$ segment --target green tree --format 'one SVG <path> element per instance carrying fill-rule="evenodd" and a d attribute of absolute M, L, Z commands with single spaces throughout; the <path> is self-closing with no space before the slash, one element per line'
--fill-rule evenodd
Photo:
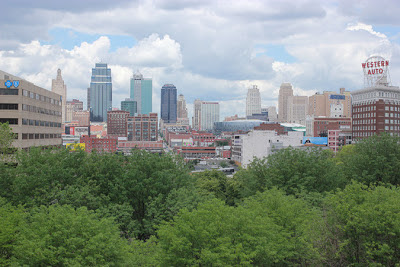
<path fill-rule="evenodd" d="M 316 213 L 309 209 L 305 202 L 292 196 L 287 196 L 281 191 L 274 189 L 258 195 L 244 202 L 243 206 L 235 207 L 229 207 L 221 201 L 216 199 L 200 204 L 196 210 L 190 211 L 183 209 L 171 222 L 162 224 L 158 232 L 162 264 L 169 266 L 183 266 L 187 265 L 218 266 L 249 265 L 268 266 L 275 265 L 280 266 L 309 264 L 314 262 L 318 259 L 312 246 L 309 227 L 315 219 Z"/>
<path fill-rule="evenodd" d="M 394 266 L 400 262 L 400 189 L 397 187 L 392 187 L 376 186 L 368 187 L 362 184 L 354 182 L 336 193 L 329 196 L 325 202 L 325 212 L 323 224 L 320 226 L 322 235 L 317 243 L 320 253 L 324 257 L 323 265 L 336 266 Z"/>
<path fill-rule="evenodd" d="M 341 170 L 333 159 L 333 155 L 331 151 L 318 149 L 303 150 L 292 148 L 286 148 L 278 151 L 267 158 L 259 159 L 254 159 L 247 169 L 239 171 L 234 177 L 241 185 L 241 193 L 242 197 L 254 195 L 255 193 L 275 186 L 289 194 L 299 195 L 297 194 L 321 193 L 335 189 L 339 187 L 343 187 L 345 183 Z"/>
<path fill-rule="evenodd" d="M 2 157 L 1 159 L 3 159 L 3 154 L 8 154 L 11 148 L 11 147 L 16 135 L 13 132 L 11 128 L 8 123 L 0 123 L 0 153 Z"/>
<path fill-rule="evenodd" d="M 380 135 L 370 137 L 365 139 L 358 143 L 351 149 L 351 153 L 344 154 L 342 151 L 338 153 L 339 157 L 343 158 L 342 163 L 344 172 L 348 180 L 353 179 L 366 184 L 383 182 L 395 185 L 400 185 L 400 140 L 398 136 L 391 136 L 385 133 Z"/>
<path fill-rule="evenodd" d="M 16 208 L 10 204 L 4 199 L 0 197 L 0 265 L 4 266 L 10 264 L 10 260 L 14 252 L 14 248 L 16 239 L 22 225 L 24 221 L 23 218 L 23 211 L 21 207 Z"/>
<path fill-rule="evenodd" d="M 118 228 L 111 218 L 99 218 L 98 215 L 84 208 L 75 209 L 69 206 L 65 206 L 53 205 L 55 206 L 35 208 L 28 214 L 26 219 L 27 223 L 20 230 L 14 250 L 13 262 L 19 265 L 42 266 L 91 266 L 102 265 L 115 266 L 124 265 L 127 259 L 127 241 L 120 238 Z"/>

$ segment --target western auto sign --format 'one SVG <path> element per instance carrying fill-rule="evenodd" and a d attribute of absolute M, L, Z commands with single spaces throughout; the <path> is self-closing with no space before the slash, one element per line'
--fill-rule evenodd
<path fill-rule="evenodd" d="M 380 56 L 370 56 L 363 64 L 362 62 L 362 67 L 364 72 L 364 76 L 365 80 L 369 86 L 374 86 L 378 83 L 380 82 L 387 83 L 387 75 L 388 71 L 389 61 Z"/>

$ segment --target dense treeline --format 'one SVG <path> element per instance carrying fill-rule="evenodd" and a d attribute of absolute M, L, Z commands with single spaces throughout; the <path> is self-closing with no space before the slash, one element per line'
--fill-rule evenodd
<path fill-rule="evenodd" d="M 79 151 L 33 149 L 29 152 L 19 151 L 11 165 L 9 159 L 0 164 L 0 265 L 63 266 L 77 265 L 158 266 L 210 265 L 214 266 L 245 265 L 274 266 L 336 266 L 355 265 L 393 266 L 400 262 L 400 193 L 398 185 L 400 180 L 400 146 L 398 137 L 383 135 L 370 138 L 356 145 L 347 146 L 335 156 L 330 151 L 314 149 L 308 151 L 293 149 L 282 150 L 266 159 L 255 159 L 246 170 L 240 170 L 232 179 L 215 170 L 192 175 L 183 160 L 171 154 L 160 155 L 137 151 L 130 155 L 86 153 Z"/>

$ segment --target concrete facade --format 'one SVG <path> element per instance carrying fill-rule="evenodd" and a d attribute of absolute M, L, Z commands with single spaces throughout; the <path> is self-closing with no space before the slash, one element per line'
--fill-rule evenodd
<path fill-rule="evenodd" d="M 261 112 L 261 97 L 259 89 L 258 90 L 257 85 L 253 85 L 252 87 L 248 89 L 246 100 L 246 117 L 251 116 L 254 114 L 260 114 Z"/>
<path fill-rule="evenodd" d="M 12 145 L 17 148 L 28 148 L 34 146 L 57 146 L 62 144 L 61 136 L 62 130 L 62 101 L 60 95 L 35 85 L 25 80 L 2 71 L 0 71 L 0 122 L 4 123 L 8 122 L 13 131 L 17 136 Z"/>
<path fill-rule="evenodd" d="M 65 84 L 63 79 L 62 78 L 61 71 L 59 68 L 57 71 L 57 75 L 56 79 L 52 79 L 52 89 L 51 91 L 57 94 L 61 95 L 62 99 L 62 122 L 64 125 L 65 121 L 66 110 L 67 92 L 67 87 Z"/>
<path fill-rule="evenodd" d="M 308 104 L 308 109 L 307 113 L 309 116 L 320 117 L 322 116 L 327 117 L 344 117 L 351 118 L 351 93 L 346 91 L 345 92 L 345 88 L 340 88 L 340 93 L 332 91 L 324 91 L 322 94 L 318 93 L 309 97 Z"/>
<path fill-rule="evenodd" d="M 278 117 L 280 122 L 288 122 L 288 97 L 293 96 L 293 89 L 291 84 L 289 83 L 282 83 L 280 87 L 278 101 Z"/>
<path fill-rule="evenodd" d="M 308 101 L 308 97 L 306 96 L 288 96 L 287 99 L 287 122 L 292 123 L 296 123 L 300 124 L 305 125 L 306 115 L 307 115 Z"/>

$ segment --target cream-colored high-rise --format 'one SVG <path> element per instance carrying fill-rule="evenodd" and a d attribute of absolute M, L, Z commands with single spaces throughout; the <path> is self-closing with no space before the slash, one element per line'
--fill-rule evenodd
<path fill-rule="evenodd" d="M 64 81 L 62 78 L 61 71 L 59 68 L 57 71 L 57 75 L 56 79 L 52 79 L 52 89 L 51 91 L 58 94 L 62 96 L 62 121 L 63 125 L 65 123 L 66 109 L 67 89 L 66 84 L 65 86 Z"/>
<path fill-rule="evenodd" d="M 293 95 L 293 89 L 291 84 L 289 83 L 282 83 L 280 87 L 279 93 L 278 106 L 278 118 L 280 122 L 288 122 L 288 98 Z"/>
<path fill-rule="evenodd" d="M 260 114 L 261 112 L 261 98 L 259 88 L 258 90 L 257 85 L 253 85 L 252 88 L 249 88 L 247 93 L 246 104 L 246 117 L 255 114 Z"/>

